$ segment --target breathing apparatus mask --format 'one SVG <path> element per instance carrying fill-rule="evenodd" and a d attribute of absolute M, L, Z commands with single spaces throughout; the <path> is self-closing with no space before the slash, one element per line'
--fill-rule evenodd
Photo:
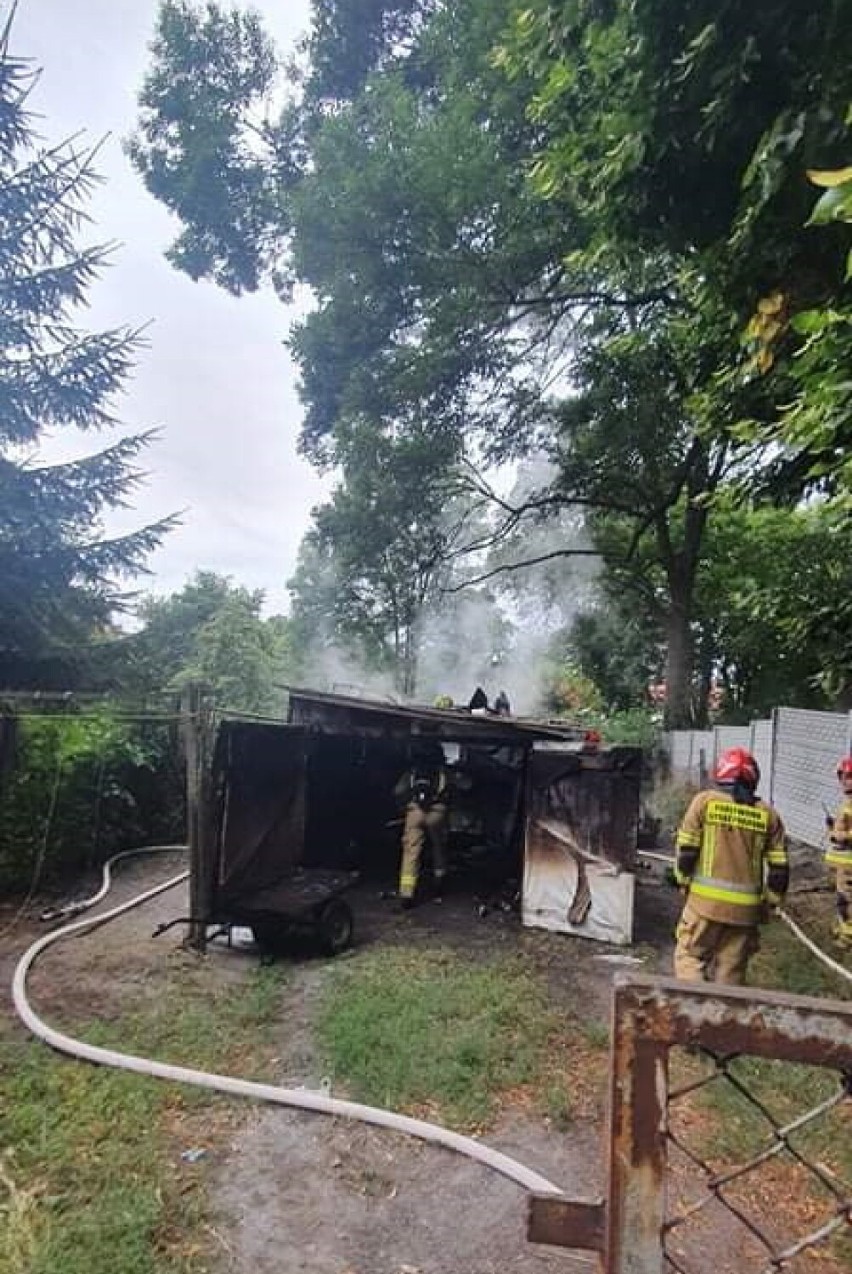
<path fill-rule="evenodd" d="M 440 775 L 444 757 L 440 744 L 427 745 L 415 748 L 412 760 L 410 800 L 421 809 L 428 809 L 437 798 L 440 787 Z"/>
<path fill-rule="evenodd" d="M 415 774 L 412 779 L 411 792 L 411 800 L 422 809 L 428 808 L 433 802 L 435 784 L 427 775 Z"/>

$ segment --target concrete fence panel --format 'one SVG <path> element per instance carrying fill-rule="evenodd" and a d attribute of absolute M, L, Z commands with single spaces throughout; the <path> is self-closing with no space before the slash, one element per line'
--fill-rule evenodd
<path fill-rule="evenodd" d="M 849 749 L 849 715 L 779 707 L 775 715 L 775 742 L 771 790 L 771 800 L 778 810 L 790 835 L 815 848 L 824 842 L 826 810 L 834 811 L 838 803 L 837 762 Z"/>
<path fill-rule="evenodd" d="M 728 749 L 736 747 L 749 748 L 751 743 L 751 725 L 743 726 L 717 726 L 714 730 L 714 762 L 721 753 Z"/>
<path fill-rule="evenodd" d="M 750 742 L 747 746 L 757 761 L 761 772 L 761 780 L 758 790 L 760 796 L 767 800 L 772 800 L 771 790 L 773 765 L 773 723 L 772 719 L 753 721 L 750 728 Z"/>

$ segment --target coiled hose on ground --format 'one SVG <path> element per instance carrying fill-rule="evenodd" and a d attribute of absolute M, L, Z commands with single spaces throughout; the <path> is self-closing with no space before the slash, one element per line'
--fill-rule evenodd
<path fill-rule="evenodd" d="M 478 1141 L 428 1122 L 310 1090 L 286 1088 L 166 1063 L 86 1043 L 52 1028 L 34 1012 L 27 995 L 27 976 L 38 957 L 50 946 L 65 938 L 96 928 L 135 908 L 187 880 L 188 872 L 184 871 L 102 913 L 69 923 L 34 942 L 20 959 L 14 973 L 12 991 L 15 1010 L 30 1031 L 54 1049 L 86 1061 L 241 1097 L 364 1122 L 412 1136 L 464 1155 L 514 1181 L 529 1193 L 561 1194 L 558 1186 L 510 1157 Z M 104 865 L 101 888 L 91 897 L 52 914 L 56 917 L 86 911 L 104 898 L 111 887 L 111 870 L 114 863 L 137 854 L 185 849 L 181 846 L 153 846 L 118 854 Z"/>

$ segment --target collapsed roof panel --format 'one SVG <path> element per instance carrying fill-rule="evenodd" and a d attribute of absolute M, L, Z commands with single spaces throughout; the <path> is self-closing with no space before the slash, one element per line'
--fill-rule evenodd
<path fill-rule="evenodd" d="M 340 694 L 293 688 L 289 692 L 289 720 L 292 724 L 336 734 L 360 733 L 374 737 L 393 737 L 405 739 L 415 736 L 458 742 L 531 744 L 537 740 L 582 742 L 586 731 L 581 727 L 554 721 L 543 721 L 488 712 L 472 712 L 465 708 L 437 708 L 421 705 L 405 705 L 377 699 L 357 698 Z"/>

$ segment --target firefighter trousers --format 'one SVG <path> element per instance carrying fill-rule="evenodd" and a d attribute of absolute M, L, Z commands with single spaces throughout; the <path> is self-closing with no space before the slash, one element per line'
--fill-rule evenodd
<path fill-rule="evenodd" d="M 744 985 L 749 960 L 760 947 L 759 928 L 755 925 L 733 925 L 707 919 L 697 914 L 687 901 L 676 931 L 676 946 L 674 958 L 674 971 L 677 978 L 687 981 L 712 981 L 729 985 Z"/>
<path fill-rule="evenodd" d="M 852 868 L 838 865 L 835 869 L 835 898 L 836 920 L 834 930 L 834 935 L 840 944 L 852 947 Z"/>
<path fill-rule="evenodd" d="M 425 840 L 428 833 L 431 852 L 433 874 L 436 886 L 440 886 L 446 874 L 447 805 L 437 803 L 425 809 L 413 802 L 407 806 L 403 832 L 399 890 L 399 896 L 403 899 L 412 899 L 415 894 L 419 878 Z"/>

